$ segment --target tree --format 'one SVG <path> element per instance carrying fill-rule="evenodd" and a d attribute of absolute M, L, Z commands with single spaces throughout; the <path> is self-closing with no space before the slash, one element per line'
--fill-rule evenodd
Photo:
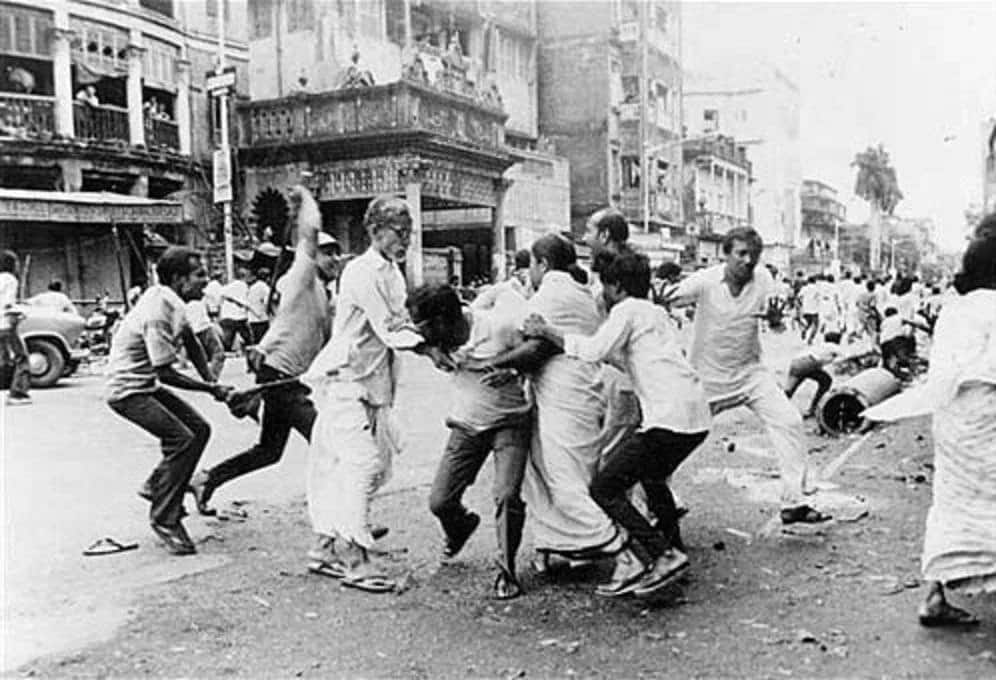
<path fill-rule="evenodd" d="M 891 166 L 889 155 L 881 143 L 876 147 L 868 147 L 865 151 L 857 153 L 851 166 L 858 168 L 854 192 L 858 197 L 868 202 L 870 207 L 869 226 L 870 250 L 870 268 L 876 269 L 880 268 L 882 215 L 892 215 L 897 205 L 904 196 L 899 188 L 895 169 Z"/>

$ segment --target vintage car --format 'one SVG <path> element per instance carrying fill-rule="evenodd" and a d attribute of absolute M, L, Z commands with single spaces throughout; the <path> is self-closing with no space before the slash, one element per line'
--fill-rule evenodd
<path fill-rule="evenodd" d="M 88 351 L 81 348 L 80 341 L 84 327 L 84 319 L 78 314 L 49 307 L 28 304 L 18 305 L 16 309 L 24 315 L 18 326 L 18 331 L 26 346 L 29 356 L 32 387 L 49 387 L 55 385 L 62 377 L 71 375 L 88 355 Z"/>

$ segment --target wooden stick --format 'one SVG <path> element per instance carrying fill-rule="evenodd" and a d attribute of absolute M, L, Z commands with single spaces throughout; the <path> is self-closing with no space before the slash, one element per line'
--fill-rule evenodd
<path fill-rule="evenodd" d="M 870 437 L 873 432 L 867 432 L 856 441 L 851 444 L 843 453 L 824 467 L 821 476 L 823 480 L 827 481 L 838 472 L 841 467 L 849 460 Z"/>

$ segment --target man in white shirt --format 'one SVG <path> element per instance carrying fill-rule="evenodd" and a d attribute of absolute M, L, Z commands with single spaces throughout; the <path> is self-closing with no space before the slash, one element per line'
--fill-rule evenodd
<path fill-rule="evenodd" d="M 331 340 L 315 359 L 308 371 L 309 377 L 325 384 L 310 448 L 307 489 L 308 505 L 316 543 L 309 555 L 309 569 L 326 575 L 343 577 L 342 584 L 369 592 L 390 592 L 396 585 L 373 563 L 368 555 L 374 541 L 369 521 L 370 498 L 389 478 L 393 457 L 402 450 L 402 434 L 392 411 L 397 388 L 398 350 L 423 347 L 423 339 L 412 327 L 405 305 L 407 286 L 398 264 L 405 260 L 411 237 L 412 222 L 411 207 L 403 199 L 384 194 L 371 201 L 363 220 L 372 244 L 366 252 L 348 263 L 342 272 Z M 301 213 L 321 218 L 311 194 L 301 188 Z"/>
<path fill-rule="evenodd" d="M 561 333 L 534 315 L 525 324 L 524 335 L 543 337 L 560 346 L 567 355 L 591 362 L 610 362 L 622 368 L 633 383 L 643 415 L 641 427 L 610 452 L 590 486 L 591 496 L 606 514 L 630 534 L 629 550 L 620 554 L 612 581 L 599 587 L 597 593 L 610 597 L 631 593 L 645 595 L 665 587 L 689 566 L 688 557 L 674 544 L 678 529 L 678 511 L 667 481 L 672 473 L 706 439 L 711 419 L 702 384 L 684 356 L 677 331 L 666 310 L 647 299 L 650 288 L 650 266 L 646 256 L 628 251 L 605 262 L 601 272 L 605 302 L 610 315 L 593 337 Z M 643 485 L 650 511 L 658 520 L 655 527 L 632 505 L 627 494 L 636 483 Z"/>
<path fill-rule="evenodd" d="M 248 322 L 254 346 L 262 339 L 269 327 L 270 317 L 268 306 L 270 298 L 270 287 L 267 281 L 269 274 L 269 269 L 262 268 L 257 271 L 250 272 L 248 280 L 249 286 L 247 295 L 248 311 Z"/>
<path fill-rule="evenodd" d="M 799 292 L 800 310 L 804 326 L 801 332 L 801 336 L 808 344 L 812 343 L 819 329 L 820 322 L 819 311 L 821 294 L 816 276 L 810 276 Z"/>
<path fill-rule="evenodd" d="M 6 401 L 7 405 L 24 405 L 32 403 L 29 393 L 30 383 L 30 367 L 26 349 L 17 329 L 22 314 L 13 307 L 17 304 L 19 259 L 13 251 L 5 250 L 0 253 L 0 348 L 5 363 L 8 356 L 14 365 L 10 368 L 11 380 Z"/>
<path fill-rule="evenodd" d="M 248 324 L 248 293 L 249 287 L 246 281 L 248 270 L 244 264 L 240 263 L 236 265 L 235 278 L 223 287 L 221 295 L 221 305 L 219 315 L 219 323 L 221 328 L 223 344 L 226 351 L 232 351 L 236 334 L 242 339 L 244 348 L 254 344 Z"/>
<path fill-rule="evenodd" d="M 200 346 L 193 334 L 187 321 L 184 302 L 201 298 L 207 278 L 199 253 L 191 248 L 171 247 L 161 257 L 156 268 L 160 283 L 146 290 L 135 307 L 124 317 L 111 345 L 108 368 L 107 399 L 110 409 L 161 440 L 162 459 L 138 493 L 150 502 L 150 526 L 169 552 L 176 555 L 194 554 L 196 550 L 181 521 L 184 514 L 183 498 L 192 475 L 210 437 L 211 427 L 195 409 L 163 385 L 210 394 L 220 401 L 225 401 L 232 388 L 214 383 Z M 178 358 L 177 346 L 182 342 L 203 380 L 198 380 L 178 372 L 174 366 Z"/>
<path fill-rule="evenodd" d="M 61 281 L 57 280 L 50 281 L 47 292 L 39 293 L 28 300 L 29 304 L 48 308 L 63 312 L 77 314 L 77 310 L 71 299 L 63 292 L 63 285 Z"/>
<path fill-rule="evenodd" d="M 780 515 L 783 524 L 825 522 L 829 517 L 804 503 L 803 496 L 810 491 L 801 416 L 779 386 L 774 376 L 762 363 L 759 321 L 766 307 L 773 283 L 767 269 L 756 267 L 763 247 L 760 235 L 752 228 L 734 228 L 724 237 L 723 250 L 727 259 L 726 263 L 698 271 L 669 293 L 668 298 L 675 305 L 696 304 L 690 360 L 703 382 L 713 415 L 737 406 L 746 406 L 763 422 L 780 465 L 782 486 Z"/>

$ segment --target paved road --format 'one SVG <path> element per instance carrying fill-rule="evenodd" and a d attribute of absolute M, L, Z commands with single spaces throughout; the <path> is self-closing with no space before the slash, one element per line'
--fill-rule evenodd
<path fill-rule="evenodd" d="M 135 493 L 159 457 L 156 441 L 109 410 L 102 398 L 104 380 L 99 369 L 65 381 L 56 389 L 34 391 L 34 404 L 3 411 L 4 445 L 2 460 L 3 522 L 2 560 L 6 619 L 3 669 L 11 669 L 34 657 L 106 638 L 128 614 L 130 601 L 147 586 L 223 565 L 228 558 L 213 553 L 185 559 L 164 559 L 147 525 L 147 506 Z M 403 402 L 411 406 L 405 412 L 420 458 L 402 461 L 387 491 L 423 484 L 429 479 L 443 429 L 441 425 L 446 402 L 445 384 L 421 359 L 409 359 L 402 380 Z M 238 481 L 218 492 L 217 503 L 246 498 L 282 505 L 303 494 L 306 443 L 294 434 L 281 464 Z M 189 399 L 213 425 L 213 435 L 203 460 L 208 466 L 254 443 L 257 430 L 251 421 L 237 421 L 207 395 L 188 394 Z M 140 550 L 126 555 L 85 558 L 80 551 L 105 535 L 124 543 L 139 542 Z M 223 379 L 240 386 L 250 385 L 241 360 L 229 359 Z M 203 520 L 195 516 L 187 522 L 195 540 L 207 531 Z"/>

